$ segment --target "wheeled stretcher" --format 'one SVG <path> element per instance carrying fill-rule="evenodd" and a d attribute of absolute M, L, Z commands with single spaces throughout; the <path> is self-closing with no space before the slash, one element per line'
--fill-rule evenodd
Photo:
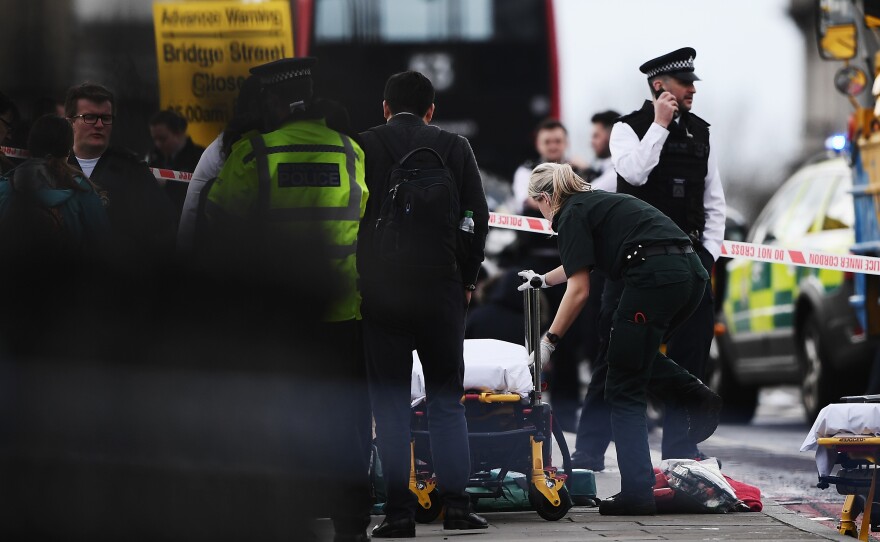
<path fill-rule="evenodd" d="M 504 497 L 505 487 L 509 487 L 510 473 L 522 473 L 527 481 L 528 507 L 535 509 L 542 518 L 553 521 L 564 517 L 573 504 L 567 481 L 571 470 L 569 453 L 561 432 L 554 424 L 550 407 L 542 399 L 540 345 L 540 313 L 537 289 L 524 291 L 527 347 L 496 340 L 466 340 L 464 350 L 465 367 L 464 384 L 466 392 L 463 398 L 467 416 L 472 468 L 467 490 L 479 510 L 480 499 L 498 499 Z M 412 448 L 413 452 L 410 488 L 420 501 L 415 520 L 423 523 L 430 522 L 438 517 L 441 510 L 433 472 L 421 365 L 415 356 L 412 383 Z M 577 485 L 588 488 L 578 496 L 579 504 L 593 504 L 595 485 L 589 472 L 583 471 L 590 479 Z M 551 439 L 555 436 L 563 457 L 564 474 L 551 464 Z M 538 353 L 534 364 L 530 365 L 529 349 Z"/>
<path fill-rule="evenodd" d="M 828 405 L 819 414 L 802 446 L 801 451 L 815 450 L 818 475 L 818 488 L 825 489 L 834 484 L 839 494 L 846 495 L 838 527 L 839 533 L 867 541 L 871 531 L 880 531 L 880 506 L 875 510 L 877 503 L 878 464 L 880 460 L 880 395 L 843 397 L 844 402 Z M 862 517 L 859 528 L 855 523 L 860 513 Z"/>

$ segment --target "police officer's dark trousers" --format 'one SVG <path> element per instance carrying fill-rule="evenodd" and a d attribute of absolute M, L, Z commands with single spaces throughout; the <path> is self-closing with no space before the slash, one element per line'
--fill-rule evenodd
<path fill-rule="evenodd" d="M 676 331 L 667 342 L 667 355 L 697 378 L 703 380 L 714 331 L 714 301 L 712 293 L 711 283 L 707 283 L 700 304 L 694 312 Z M 665 406 L 663 423 L 662 458 L 695 458 L 699 453 L 696 443 L 688 437 L 688 419 L 686 411 L 673 402 Z M 711 274 L 714 260 L 710 253 L 703 248 L 698 248 L 697 253 L 707 273 Z"/>
<path fill-rule="evenodd" d="M 605 401 L 605 386 L 608 369 L 607 352 L 610 336 L 613 316 L 617 308 L 624 285 L 622 280 L 613 281 L 606 278 L 603 282 L 600 307 L 597 325 L 599 343 L 596 356 L 591 368 L 591 380 L 585 397 L 577 430 L 576 448 L 571 460 L 576 464 L 595 469 L 604 466 L 604 455 L 612 436 L 609 407 Z M 596 291 L 592 278 L 602 272 L 594 270 L 591 274 L 591 290 Z"/>
<path fill-rule="evenodd" d="M 408 487 L 410 470 L 412 349 L 417 349 L 424 373 L 432 459 L 441 497 L 448 507 L 466 508 L 470 505 L 465 489 L 470 473 L 470 455 L 464 407 L 461 403 L 464 371 L 463 356 L 464 325 L 466 312 L 465 291 L 460 281 L 451 278 L 414 283 L 398 282 L 392 285 L 363 284 L 364 341 L 379 454 L 384 471 L 387 499 L 385 506 L 386 517 L 393 520 L 414 516 L 417 501 Z"/>
<path fill-rule="evenodd" d="M 668 402 L 686 399 L 688 392 L 698 385 L 697 379 L 659 351 L 660 346 L 667 335 L 684 321 L 696 308 L 702 299 L 708 276 L 695 253 L 650 256 L 641 264 L 628 267 L 623 274 L 624 288 L 613 322 L 608 352 L 608 373 L 606 383 L 606 400 L 611 408 L 611 421 L 621 476 L 621 489 L 624 494 L 642 497 L 650 494 L 655 481 L 650 455 L 646 417 L 648 391 Z"/>
<path fill-rule="evenodd" d="M 349 535 L 364 534 L 370 522 L 369 516 L 371 504 L 369 480 L 369 464 L 371 433 L 371 421 L 369 411 L 369 396 L 365 362 L 362 348 L 361 321 L 348 321 L 319 324 L 313 338 L 327 354 L 325 358 L 313 361 L 320 370 L 309 370 L 311 375 L 309 395 L 323 402 L 305 406 L 317 409 L 313 412 L 304 411 L 297 415 L 313 417 L 316 423 L 312 424 L 318 435 L 301 437 L 316 444 L 309 465 L 300 465 L 305 469 L 321 470 L 323 483 L 329 482 L 329 488 L 309 488 L 315 493 L 319 493 L 323 499 L 322 514 L 330 514 L 337 535 Z"/>

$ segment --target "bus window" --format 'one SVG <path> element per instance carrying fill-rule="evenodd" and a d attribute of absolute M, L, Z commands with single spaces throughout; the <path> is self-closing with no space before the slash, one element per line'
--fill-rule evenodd
<path fill-rule="evenodd" d="M 406 42 L 411 43 L 453 41 L 484 41 L 490 39 L 493 33 L 493 0 L 469 0 L 465 2 L 458 0 L 381 0 L 377 2 L 352 2 L 348 0 L 319 0 L 317 4 L 315 38 L 317 42 L 356 41 Z"/>
<path fill-rule="evenodd" d="M 385 80 L 393 73 L 409 70 L 423 72 L 435 84 L 437 109 L 432 123 L 468 138 L 482 170 L 509 181 L 518 165 L 526 160 L 535 159 L 532 132 L 538 122 L 559 112 L 558 81 L 552 0 L 314 0 L 310 54 L 320 59 L 315 82 L 318 92 L 345 105 L 348 109 L 353 127 L 360 131 L 383 122 L 381 103 Z"/>

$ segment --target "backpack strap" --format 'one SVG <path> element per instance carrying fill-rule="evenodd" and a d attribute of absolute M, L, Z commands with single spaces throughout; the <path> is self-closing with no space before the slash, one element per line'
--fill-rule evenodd
<path fill-rule="evenodd" d="M 409 159 L 414 153 L 425 150 L 433 152 L 440 162 L 442 167 L 446 167 L 448 161 L 448 157 L 456 141 L 458 136 L 455 134 L 441 130 L 439 132 L 438 137 L 433 146 L 422 146 L 407 152 L 405 150 L 398 141 L 390 137 L 385 132 L 388 126 L 382 125 L 370 129 L 367 131 L 376 135 L 376 136 L 391 156 L 395 163 L 401 165 Z"/>

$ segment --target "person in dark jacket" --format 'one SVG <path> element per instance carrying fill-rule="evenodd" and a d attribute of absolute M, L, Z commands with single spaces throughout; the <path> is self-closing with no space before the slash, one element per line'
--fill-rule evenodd
<path fill-rule="evenodd" d="M 68 89 L 65 100 L 65 112 L 74 132 L 73 152 L 67 161 L 82 171 L 94 183 L 107 211 L 111 225 L 113 249 L 124 255 L 145 258 L 166 257 L 173 253 L 176 227 L 173 210 L 168 199 L 145 163 L 129 150 L 109 146 L 115 115 L 114 96 L 109 90 L 99 84 L 85 83 Z"/>
<path fill-rule="evenodd" d="M 463 349 L 465 314 L 483 257 L 488 226 L 488 209 L 476 161 L 467 139 L 429 125 L 435 111 L 433 85 L 424 75 L 413 71 L 395 74 L 385 83 L 383 111 L 387 123 L 360 134 L 366 158 L 366 183 L 372 195 L 361 223 L 357 249 L 358 269 L 361 279 L 365 353 L 379 449 L 387 486 L 384 522 L 373 530 L 373 538 L 415 537 L 415 495 L 408 489 L 410 468 L 410 386 L 414 349 L 418 351 L 425 373 L 432 455 L 439 490 L 446 507 L 445 529 L 487 529 L 487 521 L 472 512 L 465 489 L 470 473 L 470 454 L 464 408 L 460 402 L 463 392 Z M 385 186 L 395 161 L 389 148 L 396 148 L 400 158 L 421 146 L 448 151 L 446 165 L 458 187 L 459 210 L 473 212 L 474 229 L 468 250 L 457 251 L 455 265 L 444 268 L 444 272 L 410 271 L 384 264 L 373 238 L 382 205 L 390 188 Z M 444 250 L 439 239 L 425 239 L 424 243 L 436 243 L 438 252 Z M 409 262 L 415 270 L 421 262 Z"/>
<path fill-rule="evenodd" d="M 192 138 L 187 135 L 187 120 L 171 109 L 160 111 L 153 115 L 149 123 L 150 132 L 154 145 L 147 158 L 147 164 L 151 167 L 193 173 L 203 153 L 205 148 L 193 142 Z M 159 181 L 175 209 L 177 222 L 179 221 L 186 197 L 188 185 L 184 182 L 173 180 Z"/>
<path fill-rule="evenodd" d="M 485 284 L 485 301 L 468 312 L 465 335 L 465 339 L 495 339 L 515 343 L 522 343 L 525 336 L 523 298 L 516 288 L 522 281 L 515 270 L 508 270 L 487 280 Z"/>
<path fill-rule="evenodd" d="M 80 255 L 87 253 L 94 254 L 105 249 L 109 233 L 109 222 L 105 211 L 91 183 L 79 171 L 65 162 L 73 143 L 73 135 L 69 122 L 52 114 L 38 119 L 31 128 L 27 147 L 31 157 L 0 179 L 0 228 L 4 252 L 8 253 L 11 243 L 23 251 L 61 253 Z"/>
<path fill-rule="evenodd" d="M 193 173 L 205 148 L 194 143 L 187 133 L 187 120 L 172 110 L 162 110 L 153 115 L 149 123 L 151 137 L 154 143 L 154 147 L 149 154 L 147 162 L 150 167 L 162 168 Z"/>

